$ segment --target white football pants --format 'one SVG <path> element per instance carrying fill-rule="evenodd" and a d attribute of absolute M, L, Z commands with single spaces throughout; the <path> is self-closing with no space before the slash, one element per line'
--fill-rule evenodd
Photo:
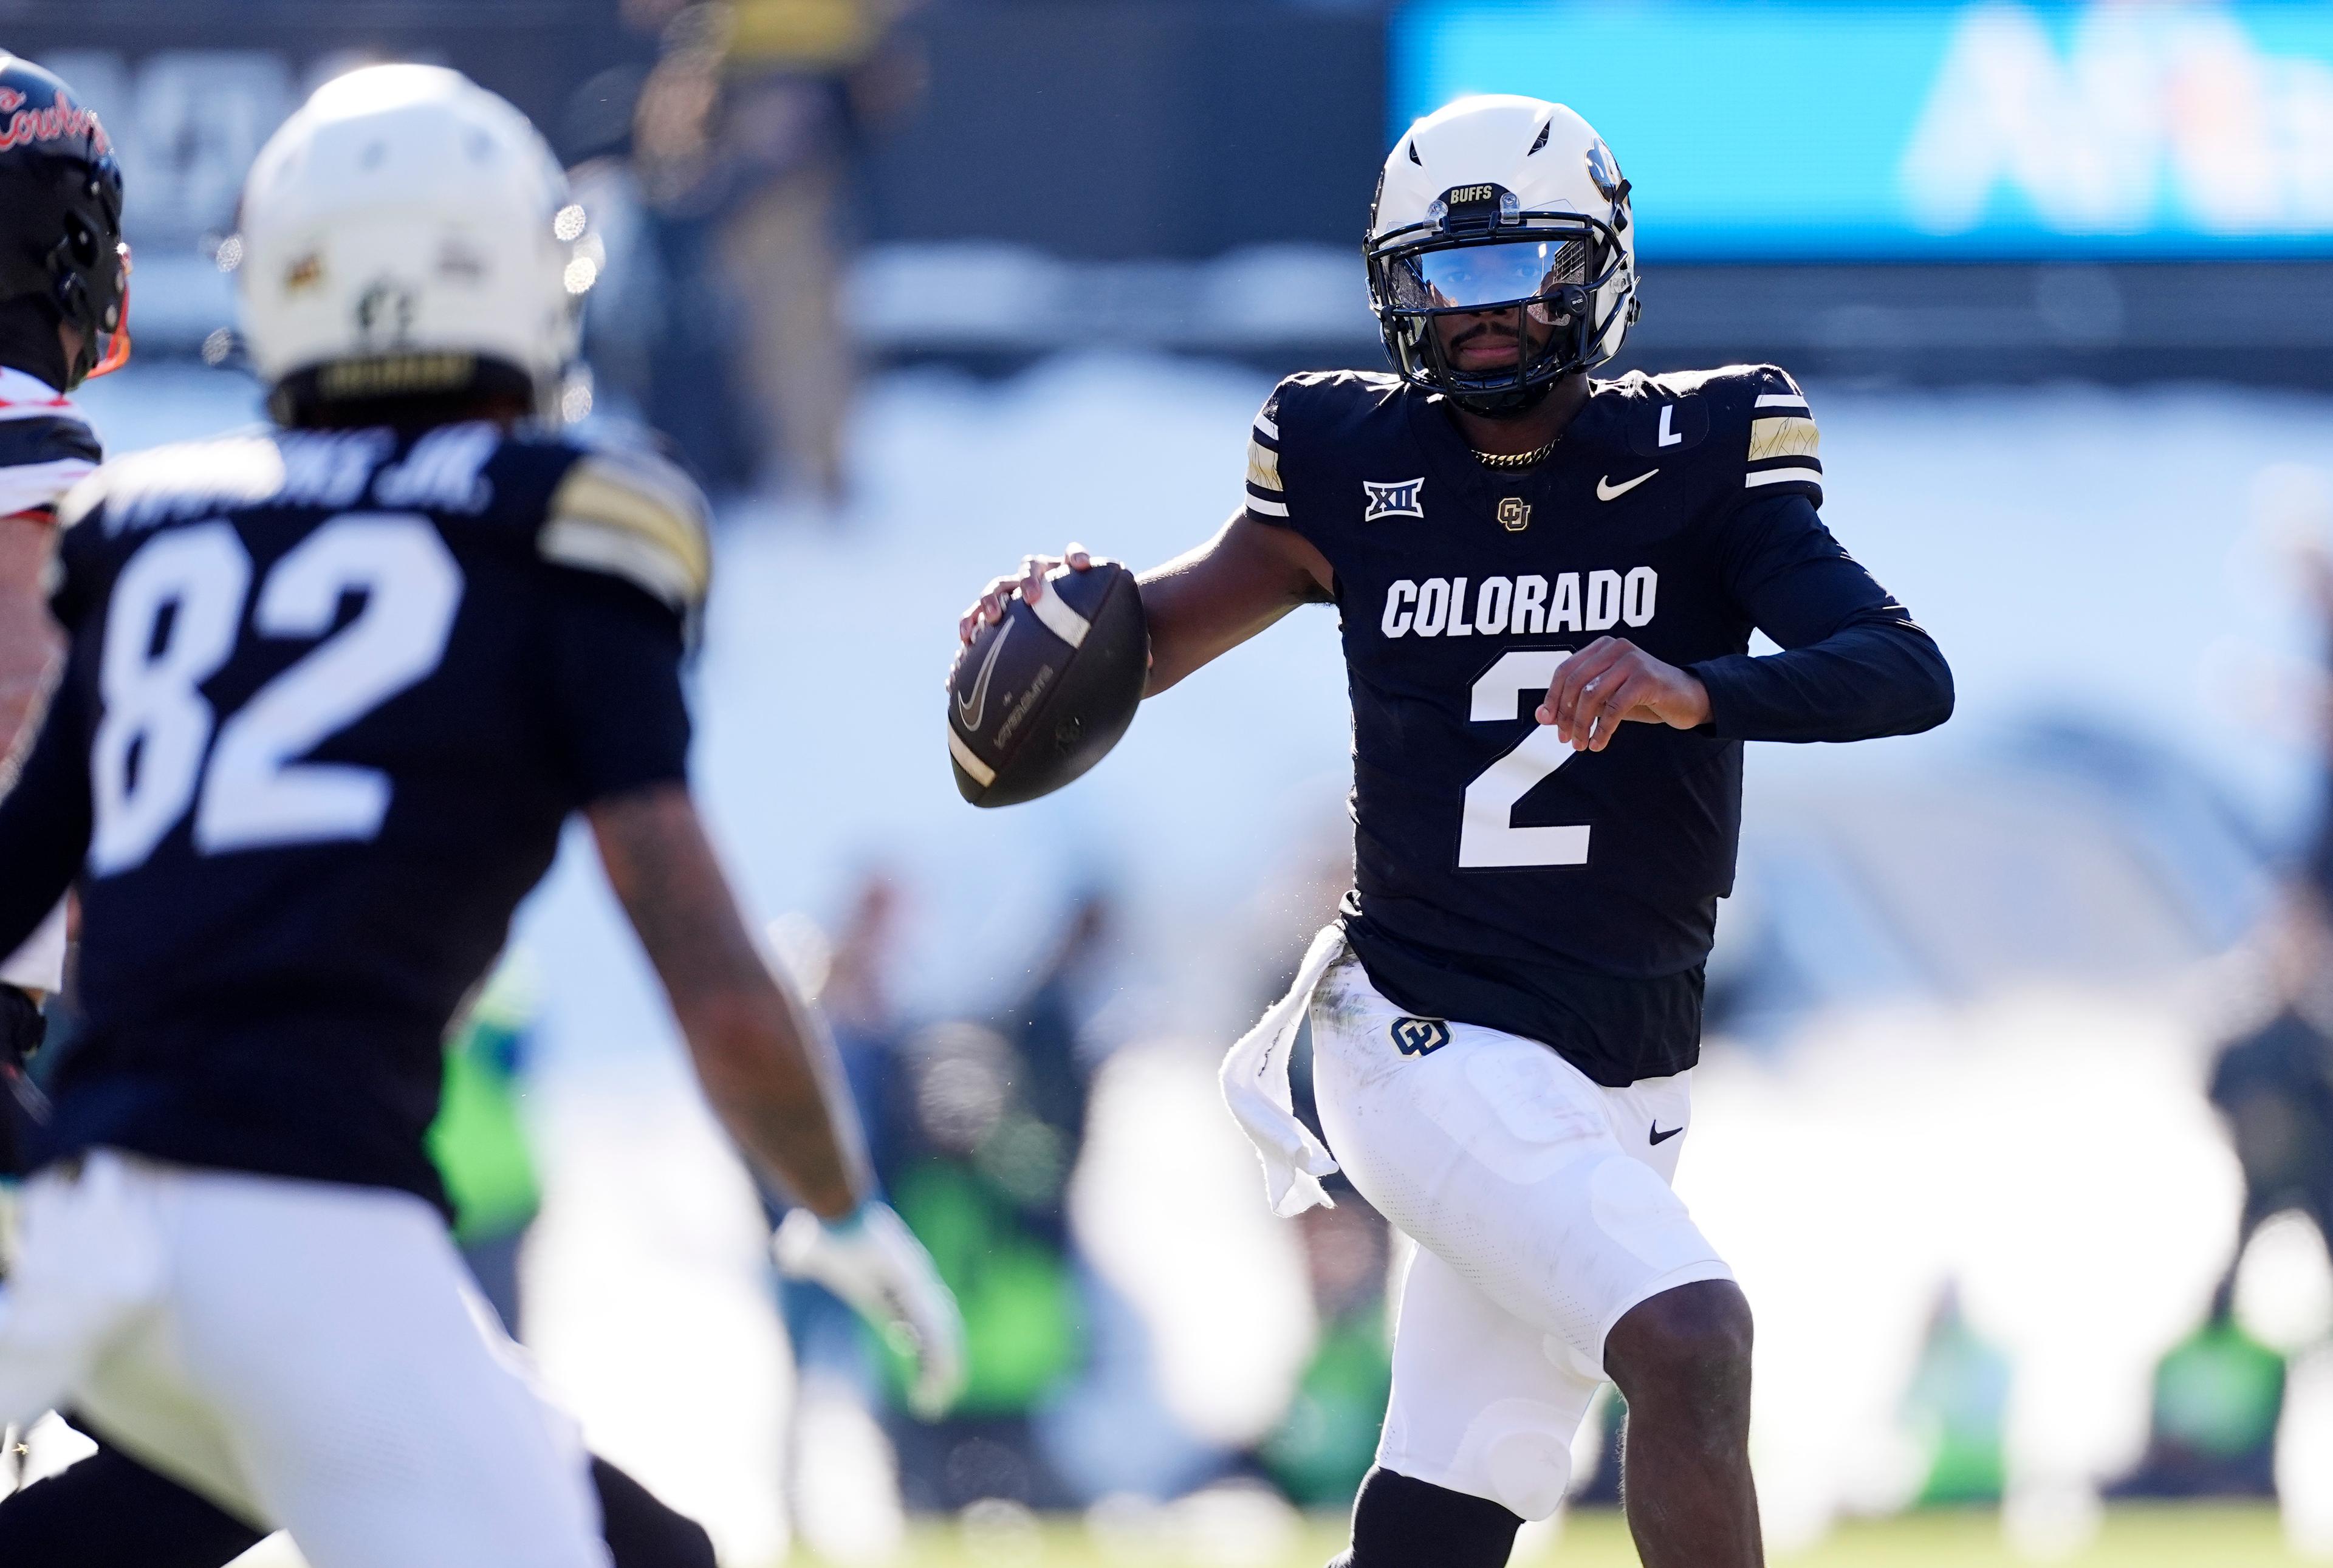
<path fill-rule="evenodd" d="M 1412 1017 L 1378 994 L 1349 956 L 1328 972 L 1311 1004 L 1315 1094 L 1328 1145 L 1353 1185 L 1387 1219 L 1418 1243 L 1398 1307 L 1391 1398 L 1377 1460 L 1387 1469 L 1500 1504 L 1526 1519 L 1546 1518 L 1560 1506 L 1570 1477 L 1570 1444 L 1601 1382 L 1605 1337 L 1627 1311 L 1652 1296 L 1689 1283 L 1733 1277 L 1670 1188 L 1690 1111 L 1689 1072 L 1616 1089 L 1599 1086 L 1541 1044 L 1484 1027 Z"/>
<path fill-rule="evenodd" d="M 0 1297 L 0 1421 L 27 1423 L 53 1406 L 72 1406 L 126 1452 L 258 1526 L 287 1528 L 314 1568 L 610 1568 L 585 1454 L 575 1429 L 530 1386 L 513 1347 L 477 1297 L 439 1215 L 421 1198 L 398 1191 L 196 1169 L 100 1150 L 80 1165 L 44 1171 L 24 1192 L 21 1246 Z"/>

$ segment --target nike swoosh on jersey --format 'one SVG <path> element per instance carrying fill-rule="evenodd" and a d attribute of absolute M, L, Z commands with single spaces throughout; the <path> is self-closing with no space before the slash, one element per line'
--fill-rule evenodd
<path fill-rule="evenodd" d="M 1015 623 L 1008 617 L 1001 627 L 979 670 L 970 697 L 957 698 L 957 716 L 961 726 L 968 733 L 976 734 L 981 726 L 993 670 L 999 655 Z"/>
<path fill-rule="evenodd" d="M 1682 1133 L 1685 1130 L 1684 1124 L 1666 1131 L 1659 1130 L 1656 1120 L 1650 1124 L 1650 1143 L 1656 1146 Z"/>
<path fill-rule="evenodd" d="M 1616 486 L 1609 485 L 1608 476 L 1600 476 L 1597 486 L 1597 495 L 1599 501 L 1608 502 L 1628 492 L 1657 474 L 1660 470 L 1656 467 Z"/>

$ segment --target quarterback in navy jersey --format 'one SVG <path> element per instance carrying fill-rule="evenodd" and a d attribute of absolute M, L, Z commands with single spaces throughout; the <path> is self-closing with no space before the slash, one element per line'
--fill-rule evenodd
<path fill-rule="evenodd" d="M 710 1102 L 747 1157 L 801 1199 L 779 1251 L 917 1344 L 923 1400 L 943 1404 L 958 1377 L 960 1325 L 926 1255 L 869 1188 L 859 1134 L 821 1028 L 763 963 L 706 840 L 687 788 L 681 659 L 710 575 L 703 502 L 685 476 L 648 450 L 588 443 L 544 425 L 575 351 L 577 302 L 565 281 L 581 222 L 550 150 L 517 111 L 450 71 L 395 65 L 356 71 L 322 87 L 263 149 L 243 195 L 243 326 L 277 428 L 147 453 L 101 469 L 62 500 L 53 607 L 68 654 L 35 742 L 0 806 L 0 951 L 31 932 L 70 885 L 81 892 L 80 1030 L 61 1063 L 22 1206 L 24 1240 L 0 1296 L 0 1422 L 69 1403 L 129 1455 L 250 1527 L 288 1529 L 315 1568 L 477 1563 L 607 1568 L 602 1507 L 573 1427 L 528 1384 L 466 1284 L 422 1141 L 443 1081 L 441 1041 L 573 814 L 581 813 L 667 994 Z"/>
<path fill-rule="evenodd" d="M 1156 694 L 1305 602 L 1333 602 L 1341 620 L 1353 720 L 1355 875 L 1338 923 L 1315 940 L 1291 992 L 1225 1060 L 1225 1098 L 1263 1156 L 1270 1198 L 1283 1215 L 1326 1199 L 1317 1178 L 1335 1169 L 1420 1246 L 1403 1288 L 1390 1408 L 1340 1568 L 1503 1564 L 1519 1524 L 1560 1505 L 1572 1438 L 1599 1384 L 1610 1378 L 1628 1401 L 1625 1502 L 1647 1568 L 1746 1568 L 1763 1560 L 1746 1457 L 1751 1316 L 1729 1270 L 1672 1191 L 1700 1041 L 1704 965 L 1736 862 L 1744 740 L 1845 741 L 1929 729 L 1951 713 L 1951 676 L 1935 644 L 1827 531 L 1816 418 L 1798 383 L 1771 365 L 1596 380 L 1637 311 L 1632 191 L 1609 148 L 1570 110 L 1531 98 L 1463 99 L 1413 126 L 1386 159 L 1365 255 L 1392 373 L 1299 374 L 1278 385 L 1253 424 L 1243 506 L 1212 541 L 1141 578 Z M 1285 1058 L 1309 1011 L 1323 1146 L 1290 1114 Z M 1045 556 L 992 583 L 959 627 L 966 638 L 1060 563 Z M 1753 630 L 1781 651 L 1752 657 Z"/>

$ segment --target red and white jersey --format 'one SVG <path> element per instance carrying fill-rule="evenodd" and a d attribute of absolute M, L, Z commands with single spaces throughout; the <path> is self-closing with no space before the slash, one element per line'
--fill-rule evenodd
<path fill-rule="evenodd" d="M 0 517 L 50 514 L 66 491 L 94 470 L 102 457 L 99 442 L 84 414 L 72 400 L 35 377 L 14 369 L 0 368 Z"/>

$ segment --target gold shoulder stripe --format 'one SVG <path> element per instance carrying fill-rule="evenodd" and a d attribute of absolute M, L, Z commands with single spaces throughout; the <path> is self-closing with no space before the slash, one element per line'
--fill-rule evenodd
<path fill-rule="evenodd" d="M 1249 483 L 1276 493 L 1283 489 L 1277 467 L 1278 455 L 1252 438 L 1248 448 L 1247 479 Z"/>
<path fill-rule="evenodd" d="M 1767 458 L 1816 456 L 1819 450 L 1819 432 L 1813 418 L 1803 417 L 1769 417 L 1755 419 L 1752 422 L 1747 460 L 1754 462 Z"/>
<path fill-rule="evenodd" d="M 594 455 L 581 458 L 569 471 L 552 497 L 541 539 L 545 556 L 570 564 L 630 576 L 655 595 L 683 609 L 702 601 L 709 586 L 711 561 L 703 500 L 685 477 L 666 467 Z"/>

